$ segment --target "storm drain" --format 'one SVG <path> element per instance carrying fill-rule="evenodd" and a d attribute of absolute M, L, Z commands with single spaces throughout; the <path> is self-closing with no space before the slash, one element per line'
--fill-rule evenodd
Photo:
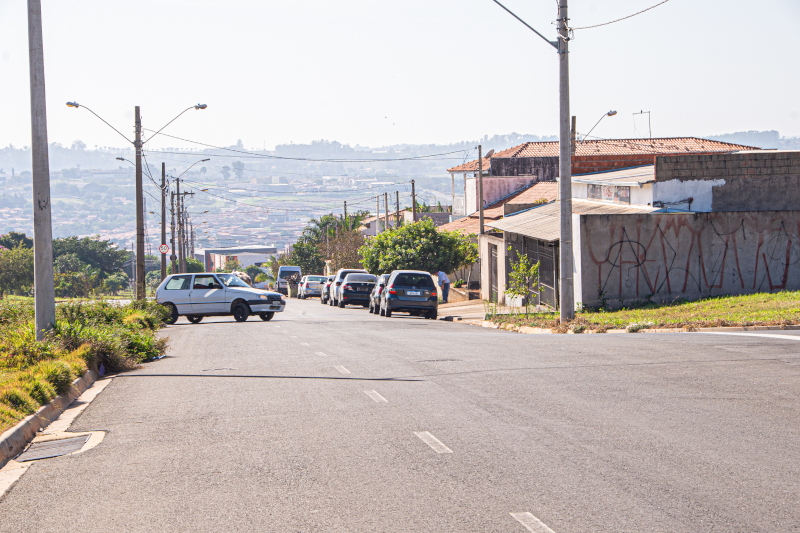
<path fill-rule="evenodd" d="M 15 461 L 22 462 L 51 458 L 66 455 L 80 450 L 91 436 L 87 435 L 79 437 L 63 439 L 34 443 L 22 454 Z"/>

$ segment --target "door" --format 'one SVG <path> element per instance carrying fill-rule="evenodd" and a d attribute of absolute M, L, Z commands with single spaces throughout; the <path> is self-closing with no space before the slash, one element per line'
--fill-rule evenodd
<path fill-rule="evenodd" d="M 167 283 L 164 288 L 164 299 L 174 304 L 180 314 L 186 314 L 191 312 L 191 296 L 192 290 L 191 281 L 192 275 L 178 275 L 172 277 Z"/>
<path fill-rule="evenodd" d="M 191 312 L 198 315 L 228 311 L 227 307 L 224 287 L 214 275 L 196 275 L 194 278 L 193 289 L 191 295 Z"/>
<path fill-rule="evenodd" d="M 497 246 L 494 244 L 490 244 L 490 301 L 497 301 L 498 297 L 498 282 L 497 278 L 498 274 L 497 253 Z"/>

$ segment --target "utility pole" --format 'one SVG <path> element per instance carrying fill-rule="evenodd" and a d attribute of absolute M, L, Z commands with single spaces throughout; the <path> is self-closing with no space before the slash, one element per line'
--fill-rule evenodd
<path fill-rule="evenodd" d="M 177 255 L 176 257 L 175 236 L 175 194 L 172 190 L 170 193 L 171 207 L 170 211 L 171 213 L 171 253 L 170 257 L 171 263 L 171 269 L 173 274 L 178 273 L 177 262 L 176 264 Z"/>
<path fill-rule="evenodd" d="M 388 192 L 385 192 L 384 195 L 385 227 L 387 230 L 390 226 L 389 218 L 388 205 Z"/>
<path fill-rule="evenodd" d="M 166 184 L 165 163 L 162 161 L 162 172 L 161 195 L 161 245 L 166 244 L 166 207 L 165 203 L 166 197 Z M 166 264 L 166 254 L 161 253 L 161 280 L 165 280 L 167 267 Z"/>
<path fill-rule="evenodd" d="M 51 203 L 46 108 L 41 4 L 40 0 L 28 0 L 29 72 L 30 76 L 32 151 L 32 199 L 33 205 L 35 328 L 37 340 L 43 340 L 45 333 L 55 325 L 55 305 L 52 242 Z"/>
<path fill-rule="evenodd" d="M 380 198 L 379 194 L 376 198 L 376 236 L 381 232 L 380 221 Z"/>
<path fill-rule="evenodd" d="M 137 227 L 136 232 L 136 300 L 144 300 L 146 296 L 145 289 L 145 256 L 144 233 L 144 212 L 142 170 L 142 151 L 140 107 L 135 105 L 135 139 L 134 144 L 136 151 L 135 163 L 136 171 L 136 223 Z"/>
<path fill-rule="evenodd" d="M 349 221 L 347 221 L 347 204 L 345 200 L 344 203 L 344 218 L 347 222 L 347 226 L 348 230 L 350 229 L 349 226 Z"/>
<path fill-rule="evenodd" d="M 190 223 L 190 251 L 189 256 L 192 257 L 194 256 L 194 251 L 195 233 L 193 223 Z"/>
<path fill-rule="evenodd" d="M 479 196 L 478 200 L 479 206 L 479 221 L 480 235 L 484 235 L 484 204 L 483 179 L 482 156 L 482 145 L 478 145 L 478 178 Z"/>
<path fill-rule="evenodd" d="M 571 122 L 570 141 L 570 148 L 571 156 L 576 156 L 576 138 L 577 134 L 576 123 L 576 116 L 572 116 Z"/>
<path fill-rule="evenodd" d="M 178 261 L 178 273 L 184 273 L 183 267 L 182 240 L 182 218 L 181 201 L 182 197 L 180 191 L 180 179 L 176 178 L 177 214 L 177 235 L 178 243 L 177 241 Z"/>
<path fill-rule="evenodd" d="M 450 208 L 451 215 L 453 214 L 454 202 L 455 197 L 454 178 L 454 173 L 451 173 L 451 210 Z"/>
<path fill-rule="evenodd" d="M 559 258 L 560 290 L 560 317 L 562 322 L 574 319 L 573 266 L 572 231 L 571 161 L 570 128 L 569 75 L 569 69 L 568 42 L 569 38 L 568 17 L 568 0 L 559 0 L 558 36 L 560 72 L 559 79 L 560 113 L 560 181 L 559 185 L 560 199 L 560 229 Z"/>
<path fill-rule="evenodd" d="M 417 208 L 415 190 L 415 181 L 411 179 L 412 191 L 412 218 L 414 223 L 416 223 L 417 219 Z"/>
<path fill-rule="evenodd" d="M 396 226 L 394 227 L 400 227 L 400 219 L 399 198 L 399 191 L 396 191 Z"/>

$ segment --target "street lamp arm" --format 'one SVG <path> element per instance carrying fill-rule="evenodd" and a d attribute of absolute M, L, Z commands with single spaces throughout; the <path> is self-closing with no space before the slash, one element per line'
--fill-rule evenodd
<path fill-rule="evenodd" d="M 129 143 L 134 144 L 134 143 L 118 130 L 105 120 L 89 108 L 84 105 L 81 105 L 75 102 L 68 102 L 67 105 L 69 107 L 73 107 L 77 108 L 82 107 L 90 112 L 120 135 L 128 141 Z"/>
<path fill-rule="evenodd" d="M 492 0 L 497 4 L 506 11 L 523 24 L 529 29 L 535 33 L 549 44 L 558 50 L 559 48 L 557 41 L 550 41 L 535 29 L 528 24 L 518 16 L 502 4 L 497 0 Z"/>
<path fill-rule="evenodd" d="M 204 109 L 208 106 L 205 104 L 198 104 L 194 106 L 191 106 L 184 110 L 180 113 L 174 118 L 161 128 L 154 134 L 145 141 L 145 144 L 151 140 L 173 122 L 179 118 L 183 114 L 187 111 L 191 109 L 197 109 L 195 110 Z"/>
<path fill-rule="evenodd" d="M 202 162 L 206 162 L 210 160 L 209 158 L 205 158 L 207 159 L 202 159 L 197 161 L 191 165 L 185 170 L 176 178 L 173 179 L 178 179 L 195 165 Z"/>
<path fill-rule="evenodd" d="M 601 116 L 601 117 L 594 126 L 590 129 L 589 133 L 585 134 L 583 138 L 580 142 L 581 145 L 586 139 L 589 135 L 603 119 L 607 116 L 613 116 L 617 114 L 617 112 L 615 111 L 609 111 L 609 112 Z"/>

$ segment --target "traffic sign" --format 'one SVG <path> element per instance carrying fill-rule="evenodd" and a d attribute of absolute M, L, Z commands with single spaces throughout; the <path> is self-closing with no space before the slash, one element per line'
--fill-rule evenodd
<path fill-rule="evenodd" d="M 163 244 L 159 246 L 159 251 L 163 254 L 167 254 L 169 251 L 169 247 L 167 244 Z"/>

